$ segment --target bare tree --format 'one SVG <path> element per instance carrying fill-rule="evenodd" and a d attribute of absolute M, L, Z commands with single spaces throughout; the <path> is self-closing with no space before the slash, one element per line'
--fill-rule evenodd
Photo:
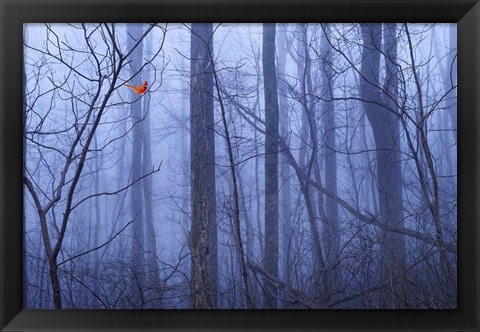
<path fill-rule="evenodd" d="M 382 43 L 382 26 L 378 24 L 365 24 L 361 26 L 363 43 L 361 70 L 362 79 L 361 88 L 365 112 L 372 128 L 375 141 L 376 151 L 377 187 L 379 195 L 380 220 L 385 224 L 387 230 L 380 235 L 381 251 L 381 280 L 385 281 L 397 279 L 405 273 L 405 240 L 403 236 L 389 232 L 389 227 L 404 227 L 401 169 L 399 125 L 398 115 L 382 106 L 382 91 L 378 88 L 380 80 L 380 59 Z M 395 95 L 396 79 L 396 71 L 394 62 L 396 51 L 396 35 L 395 24 L 385 28 L 385 47 L 392 56 L 387 60 L 386 71 L 387 91 L 394 93 L 387 97 L 389 98 Z M 399 291 L 397 287 L 393 285 L 384 292 L 387 307 L 397 307 L 398 303 L 396 295 Z"/>
<path fill-rule="evenodd" d="M 50 83 L 48 87 L 36 85 L 33 92 L 29 92 L 26 97 L 29 102 L 26 113 L 31 122 L 25 136 L 27 143 L 38 156 L 40 161 L 36 164 L 25 164 L 25 171 L 24 183 L 31 196 L 38 215 L 44 247 L 48 261 L 53 303 L 54 308 L 62 308 L 62 285 L 60 277 L 58 260 L 72 213 L 75 209 L 89 199 L 103 193 L 99 193 L 80 199 L 76 195 L 85 175 L 84 168 L 93 149 L 93 140 L 106 111 L 111 107 L 110 100 L 117 88 L 123 84 L 121 77 L 128 62 L 128 58 L 142 40 L 156 25 L 150 25 L 127 50 L 122 52 L 116 36 L 116 26 L 112 24 L 89 25 L 82 24 L 74 27 L 82 32 L 83 44 L 75 48 L 67 41 L 60 42 L 59 38 L 51 25 L 46 25 L 47 39 L 43 49 L 27 45 L 27 49 L 40 55 L 44 65 L 48 63 L 52 66 L 61 68 L 68 74 L 62 78 L 56 77 L 54 69 L 47 71 Z M 57 111 L 53 102 L 46 111 L 35 103 L 49 95 L 52 102 L 56 97 L 69 102 L 72 122 L 64 127 L 55 128 L 56 123 L 49 119 Z M 83 70 L 78 64 L 72 63 L 70 55 L 76 52 L 85 54 L 84 63 L 90 64 L 89 70 Z M 45 183 L 37 178 L 38 169 L 45 164 L 52 182 Z M 64 145 L 60 147 L 55 146 L 55 141 L 63 138 Z M 47 151 L 54 151 L 58 156 L 52 159 L 47 155 Z M 93 40 L 98 33 L 101 44 Z M 72 76 L 79 85 L 69 83 Z M 123 191 L 132 185 L 130 183 Z"/>
<path fill-rule="evenodd" d="M 280 167 L 280 178 L 282 184 L 280 188 L 280 207 L 281 233 L 283 237 L 281 240 L 282 246 L 282 250 L 281 254 L 283 263 L 283 274 L 287 284 L 291 284 L 292 273 L 291 258 L 289 253 L 292 239 L 292 233 L 293 229 L 292 225 L 291 188 L 291 168 L 286 160 L 282 157 Z M 277 54 L 278 82 L 279 117 L 280 135 L 286 138 L 289 134 L 289 120 L 288 87 L 286 67 L 287 63 L 287 35 L 286 26 L 278 32 Z"/>
<path fill-rule="evenodd" d="M 146 249 L 147 247 L 147 255 L 146 259 L 148 267 L 148 283 L 150 290 L 151 296 L 149 296 L 149 307 L 154 308 L 163 308 L 163 303 L 162 299 L 163 293 L 163 287 L 160 275 L 160 269 L 157 248 L 157 236 L 155 226 L 155 220 L 159 219 L 154 217 L 153 208 L 153 178 L 147 176 L 143 178 L 143 192 L 145 203 Z M 142 125 L 143 153 L 142 168 L 142 175 L 144 176 L 150 172 L 154 166 L 152 162 L 151 125 L 150 114 L 151 110 L 150 106 L 151 98 L 149 95 L 143 101 L 143 107 L 142 114 L 143 118 Z M 152 41 L 152 35 L 146 37 L 147 54 L 153 53 Z M 146 70 L 146 81 L 152 81 L 151 71 Z"/>
<path fill-rule="evenodd" d="M 200 24 L 194 23 L 191 27 L 191 56 L 190 109 L 191 151 L 191 192 L 192 222 L 189 237 L 189 246 L 191 255 L 192 283 L 192 307 L 200 309 L 210 309 L 216 307 L 217 267 L 217 244 L 215 191 L 215 152 L 214 129 L 213 94 L 213 70 L 210 59 L 213 34 L 213 24 Z"/>
<path fill-rule="evenodd" d="M 130 191 L 131 197 L 131 217 L 136 220 L 133 225 L 132 248 L 132 272 L 139 283 L 133 284 L 132 297 L 140 299 L 140 306 L 143 307 L 145 303 L 145 291 L 143 288 L 146 283 L 145 277 L 146 273 L 146 262 L 144 253 L 145 249 L 145 224 L 144 209 L 145 205 L 142 182 L 138 181 L 142 174 L 143 156 L 142 158 L 143 143 L 143 133 L 141 123 L 143 118 L 142 103 L 139 97 L 133 91 L 130 94 L 131 100 L 132 138 L 131 181 L 134 182 Z M 131 84 L 135 86 L 141 86 L 143 83 L 143 78 L 140 74 L 140 68 L 142 67 L 143 45 L 143 41 L 134 48 L 136 42 L 143 32 L 143 24 L 132 23 L 127 25 L 128 48 L 133 50 L 130 60 L 130 66 L 132 79 Z"/>
<path fill-rule="evenodd" d="M 455 308 L 457 280 L 456 105 L 456 44 L 449 25 L 423 24 L 207 24 L 37 24 L 26 27 L 24 80 L 25 174 L 25 300 L 27 308 L 236 308 Z M 141 85 L 147 80 L 148 90 L 136 94 L 124 84 Z M 165 166 L 157 176 L 156 160 L 165 160 Z"/>
<path fill-rule="evenodd" d="M 279 241 L 278 226 L 279 213 L 278 204 L 278 148 L 279 126 L 279 113 L 277 83 L 275 61 L 275 34 L 276 24 L 264 24 L 263 25 L 263 71 L 265 102 L 265 208 L 265 257 L 264 261 L 265 271 L 278 278 Z M 267 280 L 265 284 L 265 302 L 264 306 L 267 308 L 277 308 L 277 291 L 276 286 Z"/>
<path fill-rule="evenodd" d="M 320 50 L 320 54 L 323 64 L 321 73 L 322 81 L 322 89 L 321 95 L 326 97 L 322 104 L 323 118 L 325 178 L 325 189 L 337 196 L 337 157 L 336 128 L 337 126 L 335 116 L 336 112 L 334 98 L 334 88 L 333 83 L 334 79 L 333 62 L 333 52 L 325 39 L 329 38 L 330 30 L 328 24 L 322 32 L 326 35 L 321 41 Z M 342 288 L 342 284 L 340 268 L 340 240 L 339 219 L 338 204 L 332 199 L 325 196 L 325 214 L 326 220 L 323 220 L 324 245 L 328 246 L 325 254 L 326 264 L 328 271 L 328 289 L 337 291 Z"/>

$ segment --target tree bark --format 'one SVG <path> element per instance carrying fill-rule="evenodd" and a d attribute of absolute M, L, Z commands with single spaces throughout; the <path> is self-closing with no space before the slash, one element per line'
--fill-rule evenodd
<path fill-rule="evenodd" d="M 280 261 L 282 262 L 282 273 L 286 281 L 287 285 L 291 285 L 292 279 L 292 263 L 289 253 L 291 241 L 293 234 L 291 203 L 291 168 L 287 160 L 281 155 L 280 176 L 282 185 L 280 189 L 280 217 L 282 233 L 282 248 Z M 280 135 L 283 137 L 288 137 L 289 131 L 288 98 L 287 100 L 288 87 L 286 73 L 287 43 L 285 30 L 279 31 L 279 37 L 277 45 L 278 57 L 278 61 L 277 65 L 278 69 L 277 78 L 278 76 L 279 102 L 279 117 Z"/>
<path fill-rule="evenodd" d="M 275 60 L 275 31 L 276 25 L 271 23 L 263 23 L 263 71 L 264 87 L 265 109 L 265 219 L 265 253 L 264 266 L 266 271 L 274 277 L 278 277 L 279 240 L 278 223 L 279 216 L 278 205 L 278 149 L 279 127 L 279 113 Z M 265 283 L 265 291 L 264 308 L 277 308 L 277 297 L 278 291 L 277 286 L 267 280 Z"/>
<path fill-rule="evenodd" d="M 192 221 L 189 236 L 189 245 L 191 256 L 192 282 L 192 307 L 199 309 L 211 309 L 216 307 L 217 295 L 217 238 L 215 188 L 215 155 L 214 128 L 213 95 L 213 72 L 210 56 L 212 51 L 213 24 L 207 24 L 193 23 L 191 29 L 191 86 L 190 91 L 191 169 L 191 205 Z"/>
<path fill-rule="evenodd" d="M 447 58 L 447 68 L 446 73 L 448 73 L 444 78 L 444 82 L 445 86 L 451 87 L 456 86 L 457 82 L 457 71 L 456 58 L 457 52 L 455 51 L 457 48 L 457 26 L 454 24 L 449 24 L 449 50 L 450 52 Z M 447 95 L 445 99 L 445 106 L 448 111 L 449 117 L 450 115 L 451 125 L 454 130 L 453 135 L 456 144 L 457 140 L 457 89 L 452 89 Z"/>
<path fill-rule="evenodd" d="M 148 252 L 147 260 L 148 270 L 148 279 L 149 289 L 153 289 L 148 299 L 150 308 L 158 309 L 163 307 L 162 294 L 162 286 L 159 273 L 159 267 L 157 250 L 156 233 L 154 220 L 152 195 L 153 189 L 152 177 L 147 175 L 153 168 L 151 152 L 150 113 L 150 97 L 148 94 L 143 100 L 143 120 L 142 124 L 143 152 L 142 175 L 144 176 L 143 183 L 145 207 L 146 244 Z M 147 54 L 152 54 L 152 49 L 151 45 L 153 36 L 149 35 L 146 40 L 147 48 Z M 147 81 L 150 81 L 151 75 L 147 72 L 145 75 Z"/>
<path fill-rule="evenodd" d="M 135 219 L 133 226 L 132 251 L 132 270 L 138 283 L 133 284 L 132 293 L 133 298 L 132 302 L 143 308 L 144 303 L 145 269 L 144 244 L 145 240 L 144 209 L 143 211 L 144 202 L 142 181 L 137 181 L 142 175 L 142 166 L 143 162 L 142 153 L 143 148 L 142 127 L 141 122 L 143 118 L 142 113 L 142 104 L 138 96 L 130 91 L 131 99 L 132 139 L 132 151 L 131 180 L 133 184 L 131 188 L 131 211 L 132 219 Z M 143 83 L 141 75 L 135 75 L 139 72 L 142 65 L 143 43 L 142 41 L 131 54 L 130 68 L 132 77 L 135 76 L 131 83 L 133 85 L 140 85 Z M 141 24 L 127 24 L 128 44 L 129 50 L 135 45 L 137 38 L 141 36 L 143 32 L 143 28 Z"/>
<path fill-rule="evenodd" d="M 321 42 L 320 49 L 320 53 L 324 64 L 321 72 L 322 84 L 323 89 L 321 94 L 325 100 L 322 104 L 324 141 L 325 169 L 325 189 L 337 196 L 337 174 L 336 135 L 335 106 L 333 100 L 333 76 L 334 74 L 331 65 L 333 61 L 332 52 L 329 47 L 326 38 L 329 38 L 329 26 L 326 25 L 324 31 L 325 35 Z M 327 270 L 328 287 L 331 293 L 341 288 L 340 261 L 339 253 L 340 247 L 340 236 L 338 214 L 338 207 L 337 202 L 325 195 L 325 214 L 326 220 L 322 218 L 323 224 L 323 236 L 324 244 L 327 248 L 325 254 L 325 261 Z"/>
<path fill-rule="evenodd" d="M 306 174 L 309 178 L 316 173 L 319 181 L 318 158 L 319 147 L 318 142 L 318 129 L 312 97 L 313 93 L 313 87 L 311 75 L 311 64 L 307 34 L 307 25 L 303 23 L 297 26 L 298 42 L 298 57 L 297 70 L 300 82 L 300 101 L 302 108 L 301 149 L 299 153 L 299 159 L 300 167 L 305 170 Z M 308 182 L 302 181 L 299 177 L 300 188 L 304 198 L 310 230 L 311 244 L 312 248 L 311 252 L 312 260 L 312 284 L 314 291 L 314 297 L 318 299 L 317 303 L 317 307 L 321 306 L 329 289 L 326 287 L 325 268 L 325 262 L 317 223 L 318 219 L 317 210 L 312 194 L 311 188 Z M 319 206 L 320 212 L 322 212 L 323 206 Z M 323 205 L 320 199 L 319 204 Z M 324 215 L 322 219 L 327 219 Z"/>
<path fill-rule="evenodd" d="M 388 228 L 404 228 L 402 188 L 399 123 L 398 116 L 394 114 L 395 104 L 392 99 L 396 94 L 397 76 L 396 69 L 396 33 L 395 25 L 387 25 L 385 31 L 386 68 L 385 91 L 388 91 L 388 95 L 382 94 L 379 81 L 382 28 L 382 24 L 363 24 L 361 28 L 363 43 L 361 65 L 361 73 L 362 77 L 360 89 L 365 112 L 372 128 L 376 149 L 377 187 L 378 192 L 380 221 L 385 225 L 385 229 L 379 230 L 380 252 L 380 266 L 381 280 L 386 283 L 390 280 L 401 280 L 400 276 L 405 274 L 405 238 L 399 234 L 390 232 Z M 397 297 L 402 287 L 393 283 L 382 292 L 382 305 L 388 308 L 397 308 L 399 304 Z"/>

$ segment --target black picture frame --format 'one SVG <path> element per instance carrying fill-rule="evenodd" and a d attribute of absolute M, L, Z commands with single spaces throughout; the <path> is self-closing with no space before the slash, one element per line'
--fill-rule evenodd
<path fill-rule="evenodd" d="M 0 136 L 0 323 L 1 331 L 223 331 L 412 331 L 479 331 L 479 247 L 479 154 L 480 36 L 480 5 L 477 0 L 297 0 L 155 0 L 146 1 L 122 0 L 111 1 L 78 0 L 74 1 L 58 0 L 0 0 L 1 47 Z M 459 234 L 458 247 L 458 310 L 329 310 L 215 310 L 211 311 L 191 310 L 60 310 L 23 310 L 23 202 L 22 107 L 22 24 L 30 22 L 144 22 L 166 22 L 407 22 L 458 22 L 458 225 Z"/>

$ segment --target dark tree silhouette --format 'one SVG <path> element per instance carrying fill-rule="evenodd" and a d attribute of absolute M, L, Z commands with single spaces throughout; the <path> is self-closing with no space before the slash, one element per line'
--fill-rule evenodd
<path fill-rule="evenodd" d="M 192 220 L 189 238 L 189 246 L 191 255 L 192 277 L 192 307 L 200 309 L 210 309 L 215 307 L 215 295 L 217 272 L 216 268 L 217 258 L 215 186 L 215 151 L 213 101 L 213 71 L 210 58 L 213 34 L 213 24 L 192 24 L 191 31 L 191 46 L 190 119 L 191 141 L 191 188 Z"/>
<path fill-rule="evenodd" d="M 279 113 L 277 83 L 275 60 L 275 36 L 276 24 L 263 24 L 263 73 L 265 100 L 265 210 L 265 258 L 264 262 L 265 270 L 273 276 L 278 277 L 279 241 L 279 233 L 278 222 L 279 218 L 278 183 L 278 149 L 279 127 Z M 277 308 L 277 291 L 276 286 L 266 280 L 265 287 L 265 308 Z"/>

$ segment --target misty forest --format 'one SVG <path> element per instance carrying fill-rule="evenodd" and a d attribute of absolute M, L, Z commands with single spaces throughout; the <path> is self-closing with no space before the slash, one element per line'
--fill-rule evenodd
<path fill-rule="evenodd" d="M 456 24 L 217 24 L 25 24 L 23 81 L 24 101 L 24 306 L 31 309 L 445 309 L 457 309 L 457 35 Z"/>

